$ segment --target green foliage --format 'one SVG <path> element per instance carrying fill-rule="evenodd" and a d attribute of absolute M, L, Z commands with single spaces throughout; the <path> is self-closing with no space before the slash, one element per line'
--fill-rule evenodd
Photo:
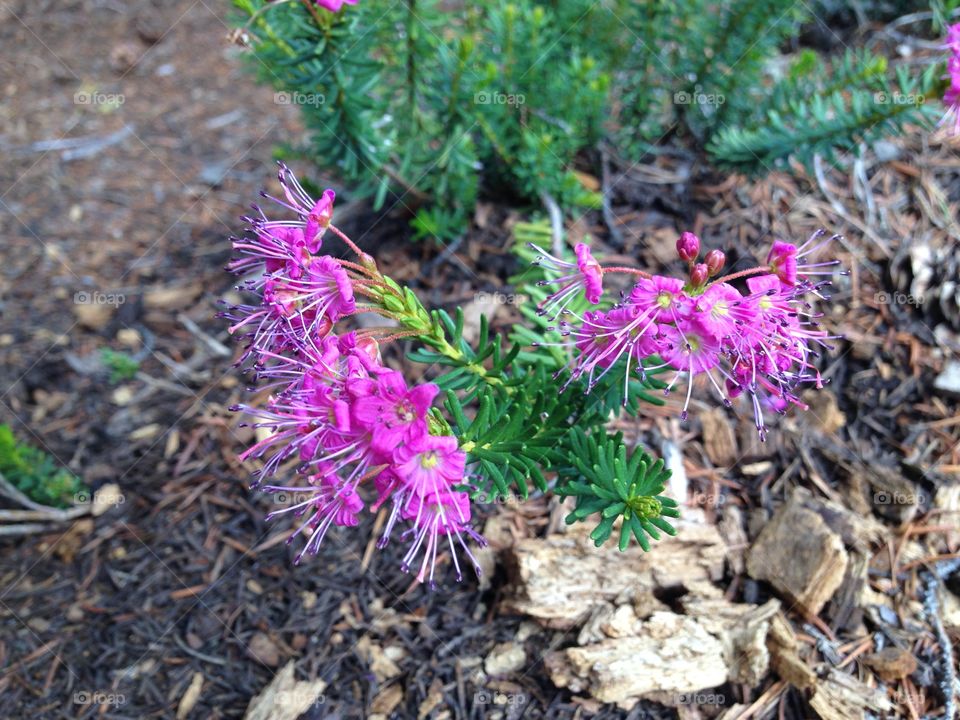
<path fill-rule="evenodd" d="M 125 353 L 115 351 L 109 348 L 101 348 L 101 358 L 104 365 L 110 372 L 110 382 L 114 384 L 134 378 L 139 370 L 140 364 L 138 360 Z"/>
<path fill-rule="evenodd" d="M 33 501 L 51 507 L 66 507 L 73 503 L 75 495 L 84 490 L 84 486 L 78 478 L 64 468 L 60 467 L 50 455 L 37 448 L 18 442 L 14 436 L 10 426 L 0 424 L 0 474 L 10 483 Z"/>
<path fill-rule="evenodd" d="M 566 209 L 597 204 L 574 171 L 575 165 L 591 162 L 598 141 L 610 140 L 621 155 L 638 160 L 654 142 L 673 132 L 684 133 L 721 165 L 759 173 L 793 156 L 808 164 L 815 152 L 829 156 L 924 119 L 925 109 L 919 102 L 875 102 L 877 95 L 932 98 L 936 72 L 918 84 L 888 70 L 881 58 L 857 52 L 831 62 L 804 49 L 791 72 L 779 78 L 776 69 L 784 44 L 815 18 L 813 6 L 788 0 L 728 0 L 724 3 L 611 0 L 601 3 L 585 0 L 483 0 L 454 13 L 438 0 L 409 0 L 388 4 L 364 1 L 334 14 L 301 1 L 233 0 L 252 45 L 255 71 L 278 89 L 277 102 L 298 104 L 313 135 L 312 157 L 324 168 L 334 169 L 360 193 L 374 197 L 376 207 L 399 202 L 411 210 L 416 237 L 454 238 L 464 229 L 479 192 L 539 203 L 546 193 Z M 956 0 L 936 0 L 936 18 L 943 19 Z"/>
<path fill-rule="evenodd" d="M 290 2 L 271 5 L 263 0 L 233 0 L 244 14 L 256 59 L 253 66 L 263 80 L 275 85 L 278 101 L 300 105 L 315 142 L 311 152 L 321 166 L 335 168 L 362 194 L 373 196 L 378 208 L 392 196 L 415 212 L 416 236 L 455 237 L 469 219 L 479 187 L 478 168 L 484 168 L 484 181 L 497 191 L 534 200 L 545 191 L 567 206 L 588 199 L 572 171 L 575 155 L 598 140 L 610 79 L 590 53 L 580 34 L 567 32 L 552 10 L 537 3 L 484 2 L 471 4 L 464 13 L 454 16 L 435 0 L 414 0 L 386 5 L 366 1 L 337 14 L 309 8 L 309 3 Z"/>
<path fill-rule="evenodd" d="M 922 117 L 934 118 L 938 113 L 937 67 L 931 66 L 919 77 L 911 77 L 905 67 L 898 68 L 893 81 L 887 76 L 885 59 L 867 54 L 848 52 L 835 67 L 826 67 L 819 60 L 801 57 L 803 65 L 782 82 L 754 122 L 740 126 L 724 128 L 715 135 L 707 148 L 720 165 L 750 172 L 772 168 L 792 156 L 809 166 L 817 153 L 830 162 L 839 162 L 838 151 L 859 154 L 860 143 L 867 143 L 901 132 L 904 124 Z"/>
<path fill-rule="evenodd" d="M 567 517 L 565 522 L 572 524 L 598 514 L 601 520 L 590 536 L 599 547 L 612 535 L 616 521 L 620 518 L 619 550 L 626 550 L 632 535 L 646 552 L 650 549 L 648 536 L 660 540 L 660 531 L 675 536 L 676 531 L 665 518 L 678 518 L 677 501 L 662 495 L 671 472 L 664 469 L 662 460 L 655 460 L 641 450 L 635 450 L 629 457 L 620 433 L 610 436 L 603 433 L 587 434 L 575 428 L 571 433 L 568 459 L 571 465 L 561 470 L 557 493 L 577 497 L 577 506 Z"/>

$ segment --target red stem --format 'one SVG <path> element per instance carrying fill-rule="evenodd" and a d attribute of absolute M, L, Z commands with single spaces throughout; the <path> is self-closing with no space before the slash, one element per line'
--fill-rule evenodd
<path fill-rule="evenodd" d="M 728 282 L 743 277 L 763 273 L 769 273 L 773 269 L 769 266 L 760 266 L 753 268 L 728 275 L 717 279 L 708 284 L 707 288 L 718 283 Z"/>
<path fill-rule="evenodd" d="M 611 267 L 603 267 L 601 268 L 604 273 L 610 272 L 611 273 L 626 273 L 636 275 L 648 279 L 653 276 L 649 273 L 633 268 L 622 266 L 613 266 Z"/>

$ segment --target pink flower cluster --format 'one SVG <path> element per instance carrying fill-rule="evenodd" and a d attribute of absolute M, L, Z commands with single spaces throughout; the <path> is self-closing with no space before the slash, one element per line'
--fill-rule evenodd
<path fill-rule="evenodd" d="M 942 99 L 948 110 L 940 124 L 951 123 L 951 130 L 954 135 L 960 135 L 960 22 L 948 27 L 946 46 L 950 53 L 947 62 L 947 77 L 949 84 Z"/>
<path fill-rule="evenodd" d="M 464 482 L 465 458 L 455 437 L 435 434 L 430 413 L 438 388 L 430 382 L 409 387 L 402 374 L 383 366 L 378 342 L 369 334 L 332 332 L 336 322 L 356 312 L 355 290 L 363 291 L 362 266 L 319 253 L 323 235 L 330 226 L 335 193 L 328 189 L 317 201 L 309 196 L 286 166 L 281 164 L 280 179 L 285 198 L 269 198 L 297 214 L 294 221 L 271 221 L 257 208 L 260 217 L 249 219 L 251 236 L 233 240 L 238 256 L 227 269 L 249 277 L 238 287 L 259 296 L 259 304 L 234 306 L 223 315 L 234 321 L 231 330 L 249 341 L 240 362 L 253 359 L 252 370 L 271 393 L 264 406 L 237 406 L 233 409 L 251 415 L 262 438 L 240 456 L 242 460 L 259 459 L 262 464 L 255 486 L 293 498 L 292 505 L 269 514 L 268 518 L 290 513 L 301 521 L 288 543 L 301 534 L 309 538 L 295 560 L 298 564 L 305 553 L 316 554 L 330 526 L 356 526 L 370 496 L 372 512 L 389 502 L 388 520 L 378 546 L 385 547 L 399 520 L 410 525 L 399 537 L 411 543 L 401 565 L 404 572 L 419 564 L 417 579 L 433 583 L 438 553 L 449 548 L 459 581 L 462 577 L 457 550 L 464 551 L 479 573 L 479 567 L 464 539 L 484 542 L 470 527 L 471 511 L 468 494 L 456 488 Z M 269 479 L 290 464 L 304 484 L 271 484 Z"/>
<path fill-rule="evenodd" d="M 586 379 L 587 392 L 615 367 L 623 367 L 625 399 L 632 369 L 642 377 L 651 370 L 675 370 L 664 392 L 669 393 L 682 378 L 686 380 L 686 401 L 680 418 L 686 419 L 695 380 L 704 376 L 725 405 L 731 406 L 731 399 L 743 395 L 750 401 L 760 439 L 766 439 L 765 409 L 783 412 L 790 405 L 804 406 L 797 394 L 797 387 L 807 383 L 819 388 L 825 384 L 813 361 L 833 337 L 819 327 L 817 315 L 805 298 L 810 294 L 823 298 L 821 291 L 830 281 L 815 278 L 833 273 L 837 260 L 815 263 L 806 262 L 806 258 L 834 240 L 818 232 L 800 247 L 781 241 L 774 242 L 764 266 L 725 277 L 717 277 L 725 264 L 724 253 L 714 249 L 699 263 L 700 241 L 694 233 L 683 233 L 676 244 L 679 257 L 688 263 L 689 278 L 658 276 L 627 268 L 603 268 L 607 272 L 629 272 L 641 279 L 608 310 L 589 310 L 579 317 L 566 310 L 561 313 L 574 319 L 561 319 L 554 328 L 569 339 L 561 345 L 574 346 L 575 352 L 565 370 L 571 370 L 564 389 L 577 379 Z M 589 286 L 594 280 L 581 269 L 580 276 L 562 278 L 563 287 L 542 304 L 550 309 L 580 288 L 594 305 L 599 299 Z M 731 281 L 745 277 L 745 290 L 738 289 Z"/>
<path fill-rule="evenodd" d="M 329 11 L 334 13 L 339 12 L 344 4 L 355 5 L 358 0 L 315 0 L 317 5 L 324 8 Z"/>

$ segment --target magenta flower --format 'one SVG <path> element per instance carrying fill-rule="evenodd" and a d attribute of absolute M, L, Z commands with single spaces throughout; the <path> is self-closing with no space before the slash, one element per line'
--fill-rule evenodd
<path fill-rule="evenodd" d="M 767 263 L 782 283 L 791 286 L 802 280 L 808 280 L 810 276 L 819 275 L 832 275 L 834 267 L 839 264 L 839 260 L 831 260 L 817 263 L 804 263 L 798 262 L 805 257 L 816 253 L 822 248 L 840 237 L 836 235 L 824 238 L 824 230 L 818 230 L 812 234 L 808 240 L 798 247 L 792 244 L 777 240 L 773 244 L 767 258 Z"/>
<path fill-rule="evenodd" d="M 404 518 L 412 521 L 413 527 L 404 533 L 403 538 L 411 541 L 409 549 L 402 561 L 401 569 L 408 573 L 422 550 L 423 555 L 417 575 L 418 582 L 429 582 L 431 587 L 435 586 L 434 577 L 437 554 L 446 540 L 454 564 L 457 580 L 461 580 L 462 576 L 457 547 L 464 552 L 471 562 L 478 577 L 482 574 L 480 565 L 465 541 L 465 536 L 481 547 L 487 542 L 472 529 L 469 524 L 471 515 L 469 497 L 466 493 L 443 490 L 438 492 L 432 492 L 424 497 L 414 496 L 413 500 L 403 513 Z"/>
<path fill-rule="evenodd" d="M 686 419 L 696 378 L 703 377 L 726 406 L 732 397 L 747 396 L 753 409 L 756 427 L 762 439 L 766 434 L 764 412 L 772 409 L 781 411 L 792 404 L 804 407 L 795 390 L 801 384 L 824 385 L 814 363 L 819 347 L 828 347 L 833 336 L 821 329 L 804 296 L 817 295 L 830 281 L 812 278 L 834 273 L 838 260 L 811 262 L 805 260 L 835 239 L 818 231 L 800 246 L 776 240 L 768 256 L 767 265 L 747 272 L 746 295 L 723 278 L 712 280 L 726 263 L 722 251 L 710 251 L 702 264 L 695 263 L 700 240 L 691 234 L 678 240 L 678 253 L 688 261 L 689 280 L 662 276 L 642 276 L 622 304 L 607 312 L 588 312 L 574 322 L 562 321 L 555 328 L 566 340 L 555 344 L 574 348 L 574 356 L 564 369 L 571 373 L 561 389 L 584 377 L 587 393 L 614 367 L 624 368 L 624 397 L 628 388 L 631 369 L 642 377 L 648 371 L 675 371 L 667 380 L 667 394 L 682 381 L 686 383 L 686 397 L 680 417 Z M 660 364 L 650 364 L 649 359 L 659 357 Z"/>
<path fill-rule="evenodd" d="M 946 111 L 938 126 L 946 125 L 953 136 L 960 135 L 960 22 L 948 27 L 944 47 L 950 54 L 946 60 L 947 74 L 943 77 L 949 81 L 944 92 L 943 101 Z"/>
<path fill-rule="evenodd" d="M 708 287 L 704 293 L 697 298 L 695 308 L 697 320 L 715 339 L 720 340 L 738 331 L 738 324 L 749 320 L 749 313 L 741 311 L 742 296 L 733 286 L 726 283 L 717 283 Z"/>
<path fill-rule="evenodd" d="M 358 424 L 373 431 L 373 446 L 377 451 L 386 453 L 420 439 L 427 433 L 426 414 L 439 390 L 435 384 L 427 383 L 409 389 L 401 373 L 392 371 L 381 374 L 376 380 L 357 381 L 351 384 L 349 390 L 354 399 L 352 405 L 353 416 Z"/>
<path fill-rule="evenodd" d="M 401 374 L 382 365 L 377 329 L 336 334 L 333 327 L 356 312 L 355 290 L 380 279 L 370 258 L 345 239 L 359 257 L 358 264 L 318 254 L 324 233 L 330 225 L 335 194 L 329 189 L 317 200 L 311 198 L 283 163 L 279 175 L 285 198 L 275 202 L 297 214 L 294 220 L 271 220 L 258 207 L 259 218 L 246 218 L 252 235 L 233 240 L 238 256 L 227 268 L 246 277 L 237 288 L 258 296 L 257 304 L 235 306 L 221 315 L 231 320 L 230 332 L 249 341 L 240 361 L 270 395 L 264 404 L 231 407 L 249 415 L 259 438 L 239 456 L 241 461 L 256 463 L 254 488 L 289 467 L 304 484 L 272 482 L 261 486 L 264 491 L 294 498 L 288 507 L 268 514 L 268 519 L 290 514 L 301 522 L 289 540 L 308 538 L 295 560 L 298 564 L 305 554 L 317 554 L 330 527 L 356 527 L 367 500 L 375 499 L 370 510 L 377 511 L 390 500 L 389 518 L 378 546 L 384 546 L 397 523 L 409 524 L 402 537 L 414 539 L 405 567 L 424 549 L 419 578 L 433 583 L 436 559 L 444 537 L 452 552 L 458 580 L 461 576 L 454 538 L 473 560 L 464 538 L 483 541 L 470 527 L 469 496 L 453 489 L 464 482 L 466 457 L 455 438 L 429 436 L 428 414 L 439 389 L 431 382 L 408 387 Z"/>
<path fill-rule="evenodd" d="M 422 497 L 446 489 L 463 480 L 465 465 L 465 453 L 459 450 L 456 438 L 447 436 L 435 436 L 425 435 L 398 449 L 395 456 L 397 474 L 402 478 L 403 485 L 413 490 L 414 495 Z"/>
<path fill-rule="evenodd" d="M 324 8 L 329 11 L 334 13 L 339 12 L 344 4 L 355 5 L 358 0 L 315 0 L 317 5 Z"/>
<path fill-rule="evenodd" d="M 278 227 L 298 226 L 302 228 L 306 249 L 311 253 L 318 253 L 321 246 L 323 235 L 332 220 L 333 206 L 335 199 L 335 192 L 331 189 L 325 190 L 319 199 L 314 200 L 304 189 L 290 169 L 280 161 L 278 176 L 286 201 L 262 193 L 266 197 L 299 215 L 299 221 L 267 221 L 259 223 L 259 227 L 267 229 Z"/>
<path fill-rule="evenodd" d="M 576 262 L 569 262 L 556 257 L 531 242 L 530 246 L 541 254 L 533 263 L 561 274 L 558 278 L 539 281 L 539 286 L 560 285 L 558 289 L 544 300 L 538 307 L 539 314 L 555 317 L 565 310 L 568 304 L 582 293 L 591 304 L 598 304 L 603 293 L 602 284 L 603 271 L 600 265 L 593 257 L 588 246 L 582 243 L 575 245 Z"/>

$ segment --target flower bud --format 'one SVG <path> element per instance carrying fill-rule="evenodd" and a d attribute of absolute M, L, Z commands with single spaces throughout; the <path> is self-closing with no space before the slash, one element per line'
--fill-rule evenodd
<path fill-rule="evenodd" d="M 702 288 L 707 282 L 710 275 L 709 270 L 707 265 L 703 263 L 698 263 L 692 267 L 690 274 L 691 285 L 695 288 Z"/>
<path fill-rule="evenodd" d="M 693 233 L 689 232 L 685 232 L 680 235 L 676 245 L 678 254 L 681 259 L 691 264 L 698 256 L 700 249 L 700 239 Z"/>
<path fill-rule="evenodd" d="M 721 271 L 725 264 L 725 254 L 720 249 L 714 249 L 707 253 L 705 260 L 709 273 L 709 277 L 714 277 Z"/>

